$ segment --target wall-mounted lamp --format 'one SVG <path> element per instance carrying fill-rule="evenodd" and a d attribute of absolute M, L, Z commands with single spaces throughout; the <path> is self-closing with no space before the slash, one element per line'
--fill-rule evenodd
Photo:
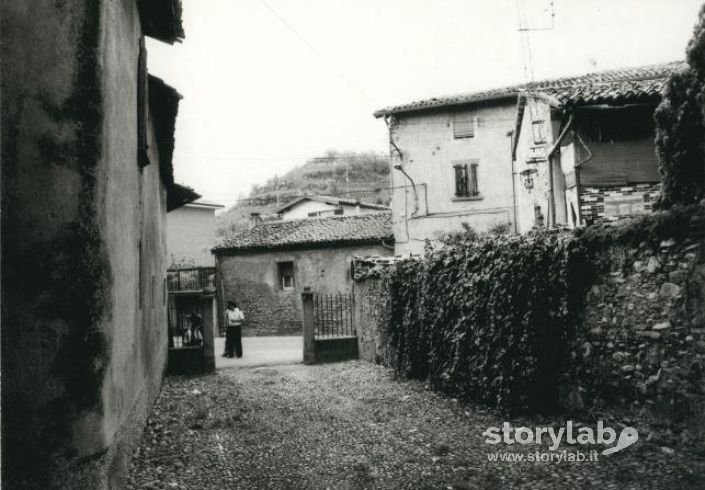
<path fill-rule="evenodd" d="M 523 184 L 526 189 L 529 190 L 533 189 L 534 185 L 534 181 L 533 174 L 537 173 L 537 169 L 528 169 L 520 172 L 522 179 Z"/>

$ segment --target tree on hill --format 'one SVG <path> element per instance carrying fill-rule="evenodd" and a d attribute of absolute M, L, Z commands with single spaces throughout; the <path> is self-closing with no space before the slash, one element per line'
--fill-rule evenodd
<path fill-rule="evenodd" d="M 376 204 L 388 205 L 391 198 L 389 187 L 389 166 L 387 156 L 369 152 L 340 152 L 331 149 L 322 156 L 311 158 L 304 164 L 291 170 L 280 176 L 275 176 L 269 179 L 263 184 L 254 186 L 247 197 L 220 215 L 217 220 L 217 232 L 221 237 L 247 228 L 250 214 L 255 212 L 265 216 L 272 213 L 280 206 L 298 197 L 305 195 L 328 195 L 360 200 Z"/>

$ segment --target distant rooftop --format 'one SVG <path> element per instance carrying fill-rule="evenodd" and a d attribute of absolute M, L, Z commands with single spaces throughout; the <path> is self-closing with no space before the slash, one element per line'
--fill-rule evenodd
<path fill-rule="evenodd" d="M 386 212 L 319 218 L 311 218 L 283 221 L 277 221 L 261 223 L 249 230 L 241 232 L 217 245 L 213 250 L 214 253 L 227 255 L 231 253 L 280 249 L 315 247 L 331 245 L 378 243 L 385 240 L 391 244 L 393 240 L 391 212 Z"/>
<path fill-rule="evenodd" d="M 366 203 L 358 200 L 341 198 L 333 196 L 310 195 L 306 195 L 294 199 L 276 210 L 275 213 L 282 213 L 300 203 L 307 200 L 319 202 L 338 206 L 343 205 L 354 206 L 358 206 L 362 208 L 372 209 L 376 209 L 381 211 L 385 210 L 389 210 L 389 207 L 370 203 Z"/>
<path fill-rule="evenodd" d="M 224 208 L 225 206 L 219 203 L 212 201 L 211 201 L 204 199 L 199 199 L 195 201 L 194 201 L 189 204 L 189 206 L 200 207 L 214 208 L 218 209 L 220 208 Z"/>
<path fill-rule="evenodd" d="M 637 67 L 615 69 L 573 76 L 542 80 L 537 82 L 514 85 L 474 92 L 436 97 L 381 109 L 373 113 L 376 118 L 393 114 L 417 112 L 439 108 L 477 103 L 487 101 L 513 98 L 524 92 L 530 91 L 541 93 L 553 99 L 555 105 L 576 105 L 615 102 L 623 99 L 630 100 L 659 96 L 668 77 L 686 66 L 685 62 L 677 61 L 667 63 L 655 64 Z"/>

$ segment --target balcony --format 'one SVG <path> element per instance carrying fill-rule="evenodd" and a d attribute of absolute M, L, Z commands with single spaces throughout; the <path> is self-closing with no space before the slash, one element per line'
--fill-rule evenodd
<path fill-rule="evenodd" d="M 169 293 L 180 294 L 213 294 L 215 291 L 215 267 L 197 267 L 184 269 L 172 270 L 167 270 L 167 285 Z"/>

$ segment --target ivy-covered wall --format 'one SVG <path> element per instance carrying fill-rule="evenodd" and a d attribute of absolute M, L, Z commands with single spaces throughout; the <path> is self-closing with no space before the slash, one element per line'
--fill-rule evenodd
<path fill-rule="evenodd" d="M 703 399 L 703 370 L 705 359 L 705 240 L 705 209 L 701 205 L 653 214 L 623 222 L 569 232 L 545 232 L 528 236 L 476 236 L 447 248 L 428 252 L 423 258 L 402 260 L 386 267 L 356 267 L 355 299 L 362 358 L 391 366 L 402 377 L 425 379 L 435 388 L 454 396 L 476 400 L 510 411 L 596 408 L 608 406 L 645 406 L 677 417 L 689 414 Z"/>

